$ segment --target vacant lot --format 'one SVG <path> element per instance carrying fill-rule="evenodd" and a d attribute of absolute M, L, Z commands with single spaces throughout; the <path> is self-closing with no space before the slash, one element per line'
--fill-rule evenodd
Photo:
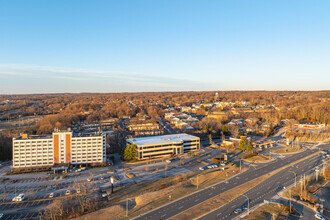
<path fill-rule="evenodd" d="M 287 153 L 291 153 L 303 151 L 304 149 L 300 147 L 294 146 L 295 147 L 289 146 L 288 147 L 282 148 L 278 150 L 274 151 L 274 153 L 278 154 Z"/>
<path fill-rule="evenodd" d="M 243 160 L 245 161 L 255 163 L 266 163 L 271 161 L 271 157 L 259 154 L 257 155 Z"/>
<path fill-rule="evenodd" d="M 284 211 L 285 208 L 284 205 L 278 204 L 266 204 L 268 205 L 264 205 L 258 208 L 248 215 L 243 218 L 243 219 L 248 220 L 256 220 L 273 219 L 286 219 L 286 215 L 287 215 Z"/>

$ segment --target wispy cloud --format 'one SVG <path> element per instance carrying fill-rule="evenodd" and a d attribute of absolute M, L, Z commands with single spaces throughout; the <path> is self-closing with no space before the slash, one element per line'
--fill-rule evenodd
<path fill-rule="evenodd" d="M 60 85 L 61 80 L 68 82 L 69 81 L 75 92 L 79 91 L 83 92 L 90 91 L 95 91 L 104 92 L 105 88 L 95 87 L 96 85 L 100 86 L 102 85 L 107 86 L 107 90 L 109 93 L 112 87 L 117 91 L 129 92 L 134 91 L 157 91 L 180 90 L 208 90 L 213 87 L 215 87 L 215 84 L 195 81 L 190 79 L 172 78 L 164 76 L 140 74 L 141 73 L 133 73 L 114 71 L 105 71 L 86 69 L 63 68 L 59 67 L 40 66 L 15 64 L 0 64 L 0 78 L 10 78 L 19 77 L 30 81 L 36 83 L 40 81 L 45 82 L 47 87 L 47 81 L 56 81 L 59 85 L 57 92 L 62 92 L 61 89 L 68 90 L 62 86 L 64 85 Z M 91 85 L 88 89 L 85 87 L 79 87 L 79 85 Z M 0 84 L 7 83 L 2 81 Z M 29 87 L 28 83 L 25 87 Z M 56 86 L 53 83 L 52 86 Z"/>

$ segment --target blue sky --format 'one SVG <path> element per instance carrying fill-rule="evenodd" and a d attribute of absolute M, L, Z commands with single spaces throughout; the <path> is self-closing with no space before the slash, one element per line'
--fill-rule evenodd
<path fill-rule="evenodd" d="M 330 0 L 309 1 L 299 0 L 276 0 L 270 1 L 258 0 L 217 0 L 213 1 L 201 0 L 114 0 L 59 0 L 53 1 L 19 0 L 0 0 L 0 94 L 66 92 L 115 92 L 205 90 L 321 90 L 330 89 Z"/>

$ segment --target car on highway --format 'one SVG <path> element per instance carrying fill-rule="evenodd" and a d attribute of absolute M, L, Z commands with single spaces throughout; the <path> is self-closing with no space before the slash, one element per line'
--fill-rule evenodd
<path fill-rule="evenodd" d="M 19 194 L 19 195 L 14 197 L 12 200 L 14 202 L 19 202 L 24 200 L 25 198 L 24 194 Z"/>
<path fill-rule="evenodd" d="M 242 209 L 241 208 L 237 208 L 234 210 L 234 214 L 238 214 L 242 212 Z"/>
<path fill-rule="evenodd" d="M 105 198 L 109 195 L 107 193 L 103 193 L 102 196 L 102 198 Z"/>
<path fill-rule="evenodd" d="M 70 190 L 66 190 L 65 195 L 70 195 L 71 194 Z"/>
<path fill-rule="evenodd" d="M 315 218 L 321 220 L 325 220 L 325 219 L 320 213 L 316 213 L 314 216 Z"/>
<path fill-rule="evenodd" d="M 54 193 L 50 193 L 49 196 L 49 198 L 53 198 L 55 196 Z"/>

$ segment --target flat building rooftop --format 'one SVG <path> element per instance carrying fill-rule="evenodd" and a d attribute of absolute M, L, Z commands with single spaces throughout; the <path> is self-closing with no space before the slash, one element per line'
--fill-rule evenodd
<path fill-rule="evenodd" d="M 144 137 L 138 138 L 134 138 L 128 139 L 128 141 L 136 144 L 137 145 L 149 145 L 167 143 L 176 142 L 180 142 L 184 140 L 189 140 L 199 138 L 197 137 L 192 135 L 184 134 L 186 133 L 182 133 L 180 134 L 165 135 L 159 136 Z"/>

